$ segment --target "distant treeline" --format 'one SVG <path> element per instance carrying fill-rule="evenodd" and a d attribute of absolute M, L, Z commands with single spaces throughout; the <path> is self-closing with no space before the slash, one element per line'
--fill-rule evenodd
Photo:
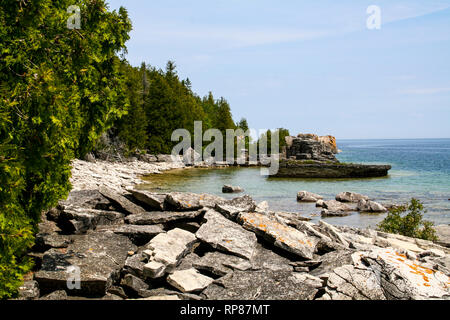
<path fill-rule="evenodd" d="M 142 63 L 140 67 L 134 67 L 124 60 L 121 65 L 121 70 L 126 80 L 128 103 L 126 107 L 128 113 L 115 122 L 110 132 L 119 137 L 125 144 L 129 152 L 133 152 L 137 149 L 146 151 L 153 154 L 170 154 L 173 147 L 177 142 L 170 139 L 173 131 L 180 128 L 186 129 L 193 134 L 194 130 L 194 121 L 202 121 L 204 131 L 211 128 L 219 129 L 225 135 L 225 129 L 235 129 L 240 126 L 248 129 L 247 122 L 244 118 L 238 123 L 234 123 L 229 104 L 225 98 L 221 97 L 216 99 L 210 91 L 207 96 L 201 97 L 193 92 L 189 78 L 185 79 L 180 79 L 176 71 L 176 67 L 174 61 L 168 61 L 165 70 L 158 69 Z"/>

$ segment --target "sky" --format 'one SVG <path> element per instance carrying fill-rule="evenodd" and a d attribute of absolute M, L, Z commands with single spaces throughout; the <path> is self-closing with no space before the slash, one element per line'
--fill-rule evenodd
<path fill-rule="evenodd" d="M 128 50 L 127 58 L 134 67 L 144 62 L 163 69 L 168 59 L 176 62 L 179 77 L 191 79 L 193 91 L 202 96 L 211 91 L 217 99 L 222 96 L 229 101 L 234 119 L 247 118 L 250 128 L 257 129 L 289 128 L 291 134 L 303 133 L 330 134 L 342 139 L 450 138 L 450 0 L 384 0 L 380 1 L 350 0 L 282 0 L 194 0 L 190 1 L 158 0 L 108 0 L 110 9 L 127 8 L 133 27 L 127 46 Z M 381 25 L 380 29 L 368 29 L 366 23 L 370 15 L 366 10 L 371 4 L 380 7 Z"/>

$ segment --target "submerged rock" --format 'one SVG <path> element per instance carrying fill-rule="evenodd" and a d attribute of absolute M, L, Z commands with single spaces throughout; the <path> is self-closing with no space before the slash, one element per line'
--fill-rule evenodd
<path fill-rule="evenodd" d="M 241 188 L 242 187 L 229 185 L 224 185 L 222 188 L 222 192 L 225 193 L 237 193 L 245 191 Z"/>
<path fill-rule="evenodd" d="M 238 220 L 243 226 L 243 227 L 256 233 L 274 244 L 275 246 L 304 258 L 308 259 L 312 259 L 318 239 L 314 237 L 309 237 L 303 232 L 288 226 L 282 224 L 274 219 L 262 214 L 244 212 L 239 214 Z"/>
<path fill-rule="evenodd" d="M 350 192 L 342 192 L 335 196 L 335 198 L 336 200 L 342 202 L 354 202 L 356 203 L 360 201 L 361 200 L 369 200 L 369 197 L 363 195 L 358 193 Z"/>
<path fill-rule="evenodd" d="M 227 219 L 219 213 L 213 210 L 208 210 L 203 218 L 207 220 L 207 222 L 203 224 L 197 232 L 196 237 L 202 241 L 207 243 L 217 250 L 228 252 L 247 259 L 251 258 L 254 252 L 257 240 L 255 234 L 243 229 L 240 225 Z"/>
<path fill-rule="evenodd" d="M 363 212 L 372 212 L 376 213 L 380 212 L 386 212 L 387 210 L 385 207 L 378 203 L 373 201 L 363 199 L 359 201 L 357 206 L 357 210 Z"/>

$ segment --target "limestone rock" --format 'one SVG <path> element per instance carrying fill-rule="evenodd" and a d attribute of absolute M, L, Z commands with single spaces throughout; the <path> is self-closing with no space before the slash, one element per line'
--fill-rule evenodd
<path fill-rule="evenodd" d="M 394 249 L 386 248 L 388 249 L 377 249 L 367 253 L 361 253 L 361 258 L 378 277 L 378 281 L 388 299 L 450 299 L 449 277 L 441 272 L 423 266 L 419 261 L 408 259 L 407 256 Z"/>
<path fill-rule="evenodd" d="M 206 207 L 214 208 L 216 204 L 224 203 L 225 199 L 213 195 L 205 194 L 197 194 L 185 192 L 173 192 L 168 194 L 165 200 L 168 205 L 175 210 L 183 211 L 187 210 L 188 211 L 197 210 Z"/>
<path fill-rule="evenodd" d="M 127 237 L 108 232 L 89 232 L 88 234 L 80 236 L 74 236 L 74 242 L 66 248 L 60 249 L 50 249 L 43 255 L 42 268 L 34 274 L 34 278 L 39 284 L 40 290 L 45 293 L 54 290 L 67 290 L 67 281 L 69 277 L 77 274 L 76 269 L 70 268 L 73 266 L 78 267 L 80 272 L 80 289 L 76 289 L 70 290 L 69 294 L 74 295 L 99 296 L 105 295 L 106 291 L 117 277 L 126 260 L 129 250 L 136 250 L 136 248 Z"/>
<path fill-rule="evenodd" d="M 209 285 L 215 280 L 202 274 L 192 267 L 191 269 L 188 269 L 174 272 L 167 277 L 167 281 L 168 283 L 182 292 L 197 292 L 201 291 Z"/>
<path fill-rule="evenodd" d="M 198 210 L 196 211 L 165 211 L 159 212 L 161 211 L 148 212 L 137 214 L 130 215 L 125 218 L 125 222 L 135 225 L 151 225 L 156 224 L 167 223 L 173 221 L 181 220 L 194 219 L 198 217 L 202 212 Z"/>
<path fill-rule="evenodd" d="M 101 210 L 82 208 L 72 208 L 70 209 L 64 209 L 60 214 L 58 220 L 58 225 L 65 233 L 82 234 L 86 233 L 89 230 L 94 230 L 97 226 L 102 225 L 111 225 L 124 223 L 123 222 L 124 215 L 120 212 Z"/>
<path fill-rule="evenodd" d="M 324 198 L 320 195 L 306 191 L 299 191 L 297 195 L 297 201 L 306 202 L 316 202 L 319 200 L 323 199 Z"/>
<path fill-rule="evenodd" d="M 121 281 L 121 286 L 135 294 L 139 293 L 140 290 L 146 290 L 149 286 L 144 281 L 139 278 L 135 276 L 127 273 Z"/>
<path fill-rule="evenodd" d="M 213 300 L 312 300 L 319 289 L 309 283 L 299 281 L 293 272 L 285 271 L 274 271 L 265 269 L 258 271 L 236 271 L 225 276 L 207 287 L 202 293 L 205 298 Z"/>
<path fill-rule="evenodd" d="M 222 188 L 222 192 L 225 193 L 237 193 L 245 191 L 241 188 L 242 187 L 229 185 L 224 185 Z"/>
<path fill-rule="evenodd" d="M 184 153 L 183 158 L 183 162 L 188 165 L 192 165 L 200 161 L 201 161 L 201 155 L 191 147 L 189 147 Z"/>
<path fill-rule="evenodd" d="M 258 213 L 250 213 L 244 212 L 239 214 L 238 221 L 242 224 L 244 228 L 252 231 L 271 242 L 277 247 L 307 259 L 312 259 L 315 248 L 318 241 L 317 238 L 309 237 L 303 232 L 288 226 L 284 225 L 272 218 Z"/>
<path fill-rule="evenodd" d="M 97 229 L 98 231 L 107 230 L 114 232 L 114 233 L 126 236 L 136 245 L 142 245 L 147 243 L 155 236 L 161 233 L 165 232 L 162 225 L 156 224 L 158 225 L 142 225 L 126 224 L 114 226 Z"/>
<path fill-rule="evenodd" d="M 141 202 L 146 204 L 149 208 L 154 210 L 161 211 L 166 210 L 165 199 L 167 195 L 168 194 L 160 193 L 155 193 L 144 190 L 128 189 L 132 194 L 134 198 Z"/>
<path fill-rule="evenodd" d="M 215 251 L 206 253 L 203 257 L 199 257 L 197 260 L 193 261 L 192 265 L 195 269 L 199 270 L 203 270 L 211 273 L 218 276 L 223 276 L 234 270 L 247 270 L 252 268 L 252 266 L 248 260 L 232 255 L 226 254 L 219 252 Z"/>
<path fill-rule="evenodd" d="M 148 257 L 149 261 L 144 267 L 143 273 L 145 277 L 156 278 L 163 276 L 167 272 L 171 272 L 185 255 L 190 252 L 196 240 L 195 235 L 187 231 L 177 228 L 164 233 L 158 234 L 147 244 L 144 253 Z"/>
<path fill-rule="evenodd" d="M 387 210 L 385 207 L 378 203 L 373 201 L 363 199 L 359 201 L 357 206 L 357 210 L 363 212 L 376 212 L 374 213 L 382 212 L 386 212 Z"/>
<path fill-rule="evenodd" d="M 335 198 L 336 200 L 342 202 L 354 202 L 356 203 L 360 201 L 361 200 L 369 200 L 369 197 L 363 195 L 358 193 L 350 192 L 342 192 L 335 196 Z"/>
<path fill-rule="evenodd" d="M 117 193 L 114 191 L 110 189 L 103 186 L 99 188 L 99 192 L 105 197 L 109 199 L 116 207 L 124 212 L 124 213 L 129 214 L 138 214 L 146 212 L 143 208 L 135 204 L 122 195 Z"/>
<path fill-rule="evenodd" d="M 251 232 L 245 230 L 239 225 L 227 219 L 217 212 L 213 210 L 208 210 L 203 218 L 207 220 L 207 222 L 203 224 L 197 232 L 196 235 L 198 239 L 209 244 L 214 248 L 221 251 L 228 252 L 247 259 L 251 258 L 254 252 L 257 240 L 255 235 Z"/>

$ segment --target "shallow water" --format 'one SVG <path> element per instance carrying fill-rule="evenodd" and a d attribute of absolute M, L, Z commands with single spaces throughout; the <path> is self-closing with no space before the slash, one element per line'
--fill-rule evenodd
<path fill-rule="evenodd" d="M 365 179 L 307 179 L 273 178 L 261 176 L 259 168 L 190 169 L 186 170 L 176 170 L 159 175 L 152 175 L 145 179 L 149 182 L 145 187 L 152 190 L 175 191 L 184 191 L 215 194 L 228 198 L 236 197 L 237 195 L 222 194 L 221 189 L 224 184 L 228 184 L 240 186 L 257 201 L 267 200 L 272 210 L 298 212 L 315 220 L 319 219 L 320 209 L 313 204 L 298 203 L 295 198 L 298 191 L 305 190 L 321 194 L 327 199 L 333 199 L 338 192 L 351 191 L 367 195 L 372 199 L 384 204 L 403 203 L 414 197 L 420 199 L 424 204 L 426 209 L 425 218 L 437 224 L 450 223 L 450 153 L 450 139 L 426 139 L 422 140 L 338 140 L 338 148 L 343 151 L 337 156 L 342 162 L 389 164 L 393 165 L 388 177 Z M 384 218 L 385 214 L 363 214 L 355 212 L 346 217 L 325 218 L 328 223 L 361 227 L 373 227 Z"/>

